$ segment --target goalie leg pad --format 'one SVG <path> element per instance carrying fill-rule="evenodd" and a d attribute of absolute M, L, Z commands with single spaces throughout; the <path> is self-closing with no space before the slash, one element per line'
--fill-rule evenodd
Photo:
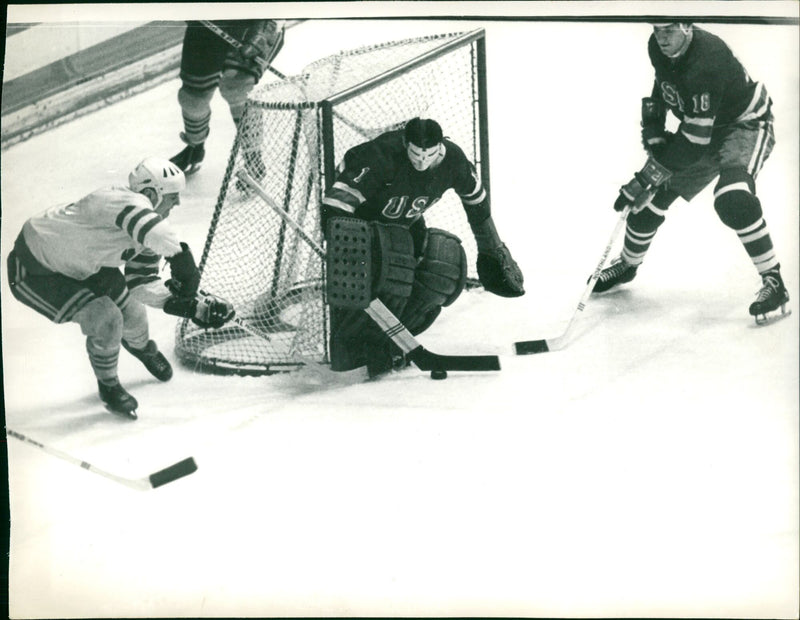
<path fill-rule="evenodd" d="M 417 261 L 414 255 L 414 245 L 412 236 L 408 229 L 395 224 L 385 224 L 376 222 L 372 224 L 373 236 L 373 255 L 375 259 L 375 271 L 373 287 L 376 294 L 385 295 L 406 299 L 411 295 Z"/>
<path fill-rule="evenodd" d="M 442 307 L 450 305 L 459 297 L 465 286 L 467 271 L 467 262 L 466 255 L 460 240 L 457 236 L 443 230 L 433 228 L 428 230 L 422 258 L 416 272 L 412 294 L 400 318 L 412 334 L 420 333 L 429 327 L 437 317 Z"/>
<path fill-rule="evenodd" d="M 372 266 L 371 233 L 369 223 L 361 219 L 346 217 L 332 217 L 328 222 L 326 264 L 327 279 L 326 288 L 328 304 L 334 307 L 357 308 L 362 309 L 367 307 L 372 299 Z"/>

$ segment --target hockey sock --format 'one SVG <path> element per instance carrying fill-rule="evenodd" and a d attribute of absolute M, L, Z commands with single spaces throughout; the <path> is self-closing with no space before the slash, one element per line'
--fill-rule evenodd
<path fill-rule="evenodd" d="M 97 379 L 104 383 L 110 384 L 117 381 L 117 370 L 119 354 L 119 347 L 113 348 L 102 348 L 93 343 L 91 339 L 87 339 L 86 346 L 92 368 Z"/>
<path fill-rule="evenodd" d="M 621 255 L 625 262 L 636 267 L 641 264 L 659 227 L 665 220 L 667 207 L 679 196 L 667 189 L 657 192 L 647 207 L 638 212 L 629 216 L 627 222 L 627 226 L 623 249 Z"/>
<path fill-rule="evenodd" d="M 727 226 L 735 231 L 744 248 L 760 275 L 776 267 L 778 261 L 765 219 L 760 202 L 753 192 L 753 179 L 743 171 L 738 175 L 733 171 L 721 176 L 715 192 L 714 207 L 721 221 Z"/>

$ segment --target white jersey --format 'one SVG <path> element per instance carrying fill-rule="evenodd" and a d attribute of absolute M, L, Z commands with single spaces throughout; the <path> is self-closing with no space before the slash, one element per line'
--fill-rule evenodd
<path fill-rule="evenodd" d="M 29 219 L 23 227 L 25 241 L 34 257 L 46 268 L 81 281 L 105 267 L 120 267 L 140 252 L 148 250 L 162 256 L 172 256 L 181 250 L 178 238 L 166 221 L 155 211 L 147 197 L 124 187 L 112 187 L 95 191 L 76 202 L 51 208 Z"/>

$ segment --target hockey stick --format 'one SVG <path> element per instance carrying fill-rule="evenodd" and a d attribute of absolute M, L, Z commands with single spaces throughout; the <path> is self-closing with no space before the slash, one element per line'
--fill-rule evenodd
<path fill-rule="evenodd" d="M 382 330 L 420 370 L 426 371 L 439 370 L 470 371 L 485 371 L 500 370 L 499 357 L 489 355 L 440 355 L 426 350 L 405 327 L 399 320 L 377 297 L 371 301 L 365 311 Z M 299 234 L 319 257 L 324 259 L 326 255 L 325 250 L 313 239 L 305 231 L 291 216 L 278 206 L 260 185 L 245 170 L 237 170 L 237 176 L 253 189 L 271 209 Z"/>
<path fill-rule="evenodd" d="M 630 209 L 630 205 L 622 211 L 603 254 L 587 284 L 576 309 L 565 331 L 559 336 L 548 339 L 515 342 L 515 350 L 517 355 L 525 355 L 553 351 L 562 348 L 569 338 L 579 314 L 583 311 L 615 241 L 626 223 Z"/>
<path fill-rule="evenodd" d="M 242 42 L 230 35 L 211 21 L 204 20 L 200 20 L 199 23 L 218 36 L 239 52 L 244 46 Z M 262 70 L 268 70 L 281 79 L 286 79 L 286 75 L 271 66 L 271 63 L 259 56 L 255 56 L 253 59 L 259 66 Z"/>
<path fill-rule="evenodd" d="M 195 472 L 197 468 L 196 463 L 192 457 L 187 458 L 143 478 L 133 479 L 120 476 L 111 473 L 54 448 L 41 443 L 23 434 L 7 428 L 7 435 L 39 448 L 45 452 L 92 472 L 107 478 L 113 481 L 137 490 L 147 490 L 159 487 Z"/>

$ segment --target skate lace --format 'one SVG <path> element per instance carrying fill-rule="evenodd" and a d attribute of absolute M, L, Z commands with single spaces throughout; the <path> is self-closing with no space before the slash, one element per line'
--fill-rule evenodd
<path fill-rule="evenodd" d="M 763 279 L 763 286 L 758 292 L 756 302 L 762 302 L 768 300 L 769 298 L 778 293 L 780 286 L 778 280 L 772 276 L 765 276 Z"/>
<path fill-rule="evenodd" d="M 603 270 L 598 279 L 604 282 L 617 277 L 623 273 L 628 269 L 628 264 L 621 259 L 616 258 L 609 267 Z"/>

